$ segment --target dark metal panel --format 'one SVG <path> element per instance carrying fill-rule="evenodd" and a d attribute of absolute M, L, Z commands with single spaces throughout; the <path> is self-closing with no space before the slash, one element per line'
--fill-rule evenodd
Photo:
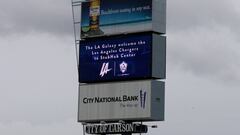
<path fill-rule="evenodd" d="M 152 77 L 161 79 L 165 79 L 166 77 L 166 37 L 155 34 L 153 34 L 153 40 L 152 57 Z"/>

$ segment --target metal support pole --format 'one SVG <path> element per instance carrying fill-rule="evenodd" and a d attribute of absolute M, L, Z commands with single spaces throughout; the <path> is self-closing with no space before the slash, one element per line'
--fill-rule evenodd
<path fill-rule="evenodd" d="M 83 123 L 82 127 L 83 125 L 83 135 L 85 135 L 85 125 Z"/>
<path fill-rule="evenodd" d="M 143 124 L 141 120 L 141 126 Z M 141 133 L 139 134 L 141 135 Z"/>

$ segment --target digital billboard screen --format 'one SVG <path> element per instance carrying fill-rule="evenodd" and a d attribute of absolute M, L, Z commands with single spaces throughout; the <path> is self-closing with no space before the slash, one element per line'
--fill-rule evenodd
<path fill-rule="evenodd" d="M 151 29 L 152 13 L 152 0 L 93 0 L 91 1 L 82 3 L 81 22 L 81 36 L 82 38 L 98 36 L 105 35 L 107 35 L 124 32 L 139 31 L 144 31 L 149 30 Z"/>
<path fill-rule="evenodd" d="M 152 40 L 153 36 L 152 33 L 139 33 L 137 34 L 123 35 L 107 37 L 95 38 L 88 39 L 80 41 L 79 69 L 79 82 L 91 82 L 108 81 L 123 80 L 134 79 L 151 78 L 152 68 L 151 69 L 152 63 Z"/>

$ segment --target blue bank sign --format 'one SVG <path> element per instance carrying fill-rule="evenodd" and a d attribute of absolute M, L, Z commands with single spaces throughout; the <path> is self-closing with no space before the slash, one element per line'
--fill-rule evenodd
<path fill-rule="evenodd" d="M 146 78 L 150 77 L 151 73 L 151 68 L 152 38 L 152 34 L 148 33 L 143 34 L 138 34 L 118 36 L 111 37 L 111 38 L 107 37 L 97 38 L 92 39 L 84 40 L 80 42 L 80 54 L 79 81 L 82 82 L 105 81 L 120 80 L 129 79 Z"/>

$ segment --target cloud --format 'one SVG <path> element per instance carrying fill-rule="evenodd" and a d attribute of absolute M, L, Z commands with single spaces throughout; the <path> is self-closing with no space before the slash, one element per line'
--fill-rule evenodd
<path fill-rule="evenodd" d="M 71 0 L 48 0 L 34 1 L 24 0 L 20 1 L 14 0 L 12 1 L 0 1 L 0 83 L 0 104 L 1 108 L 0 115 L 0 134 L 7 135 L 23 134 L 25 135 L 56 134 L 60 135 L 73 134 L 82 134 L 82 128 L 77 121 L 77 103 L 78 89 L 77 72 L 72 25 Z M 165 135 L 178 134 L 190 135 L 213 134 L 224 135 L 226 134 L 239 135 L 238 121 L 240 120 L 238 102 L 239 104 L 239 88 L 240 72 L 237 70 L 240 64 L 239 57 L 239 38 L 240 29 L 239 25 L 240 11 L 238 0 L 184 0 L 180 1 L 172 0 L 168 0 L 167 43 L 167 68 L 166 91 L 166 102 L 165 121 L 156 123 L 160 127 L 157 129 L 149 129 L 150 134 L 167 134 Z"/>
<path fill-rule="evenodd" d="M 0 4 L 0 16 L 1 20 L 0 25 L 0 33 L 2 36 L 10 34 L 22 34 L 31 32 L 35 32 L 50 33 L 60 35 L 72 34 L 73 33 L 71 2 L 70 0 L 48 0 L 34 1 L 24 0 L 20 1 L 16 0 L 11 0 L 13 1 L 1 1 Z"/>
<path fill-rule="evenodd" d="M 230 31 L 228 27 L 224 28 L 216 24 L 214 27 L 201 27 L 190 30 L 169 33 L 168 40 L 168 59 L 169 67 L 178 66 L 185 70 L 192 72 L 199 76 L 205 76 L 209 77 L 228 82 L 234 81 L 236 84 L 240 79 L 240 73 L 238 69 L 240 62 L 237 58 L 240 57 L 239 48 L 239 42 L 236 36 Z"/>
<path fill-rule="evenodd" d="M 4 124 L 0 123 L 0 133 L 6 135 L 14 135 L 18 134 L 23 135 L 32 135 L 30 134 L 39 135 L 55 135 L 55 134 L 59 135 L 76 134 L 80 134 L 82 133 L 82 129 L 80 125 L 75 123 L 74 119 L 68 119 L 64 121 L 56 123 L 41 125 L 33 125 L 29 122 L 27 121 L 18 121 L 6 124 Z"/>
<path fill-rule="evenodd" d="M 182 1 L 169 0 L 168 3 L 167 13 L 168 13 L 167 17 L 168 21 L 167 20 L 168 28 L 167 26 L 168 31 L 172 31 L 187 30 L 195 29 L 197 27 L 206 27 L 217 24 L 221 25 L 225 27 L 229 27 L 232 31 L 236 32 L 239 34 L 240 33 L 240 29 L 238 26 L 240 22 L 240 11 L 239 6 L 240 2 L 237 0 L 203 0 L 199 1 L 195 0 L 180 0 Z"/>
<path fill-rule="evenodd" d="M 48 34 L 42 34 L 33 33 L 29 34 L 25 34 L 24 36 L 14 35 L 2 38 L 0 38 L 0 63 L 1 67 L 0 74 L 1 89 L 0 100 L 1 112 L 0 110 L 1 122 L 22 121 L 26 121 L 38 124 L 50 123 L 63 120 L 70 117 L 75 117 L 77 112 L 77 102 L 78 88 L 76 59 L 73 41 L 72 37 L 59 38 Z"/>
<path fill-rule="evenodd" d="M 237 84 L 240 79 L 240 73 L 238 70 L 239 64 L 240 66 L 240 61 L 236 59 L 240 56 L 239 50 L 239 46 L 240 41 L 237 36 L 240 32 L 238 25 L 240 22 L 240 13 L 239 7 L 236 6 L 239 1 L 232 0 L 228 1 L 222 0 L 213 0 L 210 2 L 206 0 L 200 1 L 185 0 L 183 1 L 168 1 L 168 45 L 167 43 L 168 51 L 168 62 L 170 67 L 180 66 L 183 70 L 187 70 L 194 73 L 199 76 L 211 77 L 212 79 L 219 80 L 223 82 L 229 82 Z"/>

